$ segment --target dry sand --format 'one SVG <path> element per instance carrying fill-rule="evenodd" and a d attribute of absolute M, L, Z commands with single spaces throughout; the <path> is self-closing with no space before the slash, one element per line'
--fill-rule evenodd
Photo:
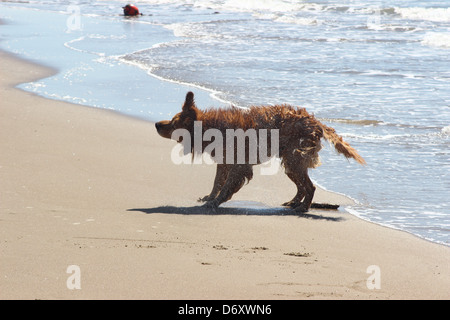
<path fill-rule="evenodd" d="M 50 75 L 52 70 L 0 53 L 1 70 L 0 139 L 0 299 L 387 299 L 450 299 L 450 248 L 423 240 L 407 233 L 372 224 L 342 211 L 313 210 L 300 216 L 274 208 L 294 195 L 295 187 L 283 173 L 275 176 L 257 176 L 233 198 L 235 207 L 240 205 L 239 200 L 254 201 L 256 205 L 265 204 L 266 209 L 222 208 L 212 215 L 195 207 L 197 198 L 210 192 L 214 175 L 214 167 L 205 165 L 174 165 L 169 157 L 174 143 L 157 136 L 153 124 L 106 111 L 45 99 L 14 88 L 16 84 Z M 319 189 L 315 201 L 348 205 L 350 199 Z M 368 289 L 366 280 L 372 275 L 378 279 L 380 288 Z M 66 273 L 70 265 L 79 266 L 79 272 Z M 379 272 L 367 273 L 369 266 L 377 266 Z M 69 289 L 70 285 L 80 284 L 81 289 Z"/>

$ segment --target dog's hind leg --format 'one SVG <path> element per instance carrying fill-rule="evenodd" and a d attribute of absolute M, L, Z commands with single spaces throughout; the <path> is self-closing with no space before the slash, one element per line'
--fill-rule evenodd
<path fill-rule="evenodd" d="M 213 199 L 207 201 L 204 206 L 207 207 L 214 208 L 218 207 L 222 203 L 228 201 L 235 193 L 241 189 L 247 179 L 248 182 L 252 179 L 253 175 L 253 170 L 252 165 L 248 164 L 243 164 L 241 165 L 229 165 L 227 178 L 220 191 L 218 195 Z"/>
<path fill-rule="evenodd" d="M 212 190 L 210 194 L 201 198 L 198 199 L 199 202 L 203 202 L 210 201 L 216 198 L 219 193 L 222 189 L 227 179 L 229 169 L 227 165 L 221 164 L 217 164 L 215 180 L 214 181 L 214 185 Z"/>
<path fill-rule="evenodd" d="M 302 159 L 297 157 L 293 157 L 289 159 L 284 159 L 285 171 L 289 178 L 296 184 L 297 188 L 297 193 L 294 198 L 290 201 L 283 204 L 283 206 L 288 206 L 294 208 L 296 211 L 305 212 L 309 210 L 315 191 L 315 187 L 310 179 L 308 175 L 308 168 L 302 165 Z"/>
<path fill-rule="evenodd" d="M 305 197 L 302 202 L 299 206 L 295 208 L 295 210 L 300 212 L 304 212 L 308 211 L 311 205 L 314 196 L 315 190 L 316 189 L 314 185 L 310 179 L 308 175 L 307 169 L 305 169 L 302 176 L 303 185 L 306 192 Z"/>
<path fill-rule="evenodd" d="M 296 184 L 297 188 L 297 192 L 293 199 L 289 201 L 282 204 L 282 206 L 284 206 L 294 208 L 298 207 L 305 196 L 306 191 L 305 190 L 302 183 L 299 181 L 302 181 L 298 178 L 296 173 L 291 171 L 286 166 L 285 174 Z"/>

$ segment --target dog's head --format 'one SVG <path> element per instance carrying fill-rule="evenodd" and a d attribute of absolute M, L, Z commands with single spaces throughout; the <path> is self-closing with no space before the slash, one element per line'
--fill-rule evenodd
<path fill-rule="evenodd" d="M 188 92 L 185 99 L 181 112 L 177 114 L 170 120 L 164 120 L 156 123 L 155 126 L 159 135 L 165 138 L 171 139 L 173 131 L 179 129 L 184 129 L 188 130 L 191 134 L 193 133 L 194 123 L 197 119 L 197 114 L 198 110 L 195 105 L 194 99 L 194 95 L 192 92 Z"/>

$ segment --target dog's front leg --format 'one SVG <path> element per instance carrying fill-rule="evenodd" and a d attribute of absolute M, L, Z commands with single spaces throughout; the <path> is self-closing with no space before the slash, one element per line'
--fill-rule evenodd
<path fill-rule="evenodd" d="M 216 173 L 216 175 L 214 181 L 214 185 L 212 190 L 210 194 L 201 198 L 198 199 L 199 202 L 203 202 L 210 201 L 216 198 L 219 193 L 223 187 L 227 179 L 228 173 L 228 166 L 223 164 L 217 164 Z"/>
<path fill-rule="evenodd" d="M 241 165 L 228 165 L 228 172 L 226 180 L 221 189 L 218 195 L 213 199 L 207 201 L 204 206 L 211 208 L 217 208 L 220 204 L 229 200 L 244 184 L 246 180 L 249 181 L 252 179 L 253 175 L 252 165 L 246 164 Z"/>

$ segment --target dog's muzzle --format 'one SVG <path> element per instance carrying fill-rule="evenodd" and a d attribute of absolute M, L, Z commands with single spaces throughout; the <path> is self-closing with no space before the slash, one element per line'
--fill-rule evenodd
<path fill-rule="evenodd" d="M 171 138 L 171 126 L 169 121 L 161 121 L 156 123 L 155 122 L 155 126 L 157 131 L 159 135 L 165 138 Z"/>

